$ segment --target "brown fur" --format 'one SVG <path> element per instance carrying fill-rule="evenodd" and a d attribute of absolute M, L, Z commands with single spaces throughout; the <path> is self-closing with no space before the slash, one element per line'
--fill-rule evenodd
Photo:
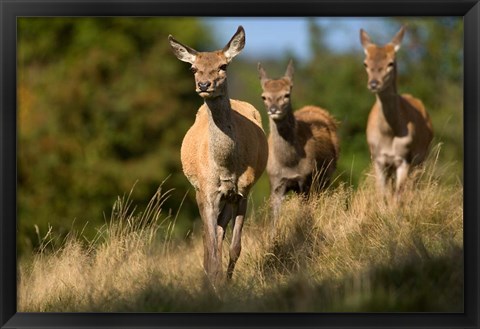
<path fill-rule="evenodd" d="M 262 95 L 270 117 L 269 156 L 267 167 L 271 188 L 271 202 L 274 219 L 278 218 L 281 201 L 285 194 L 290 191 L 308 194 L 313 182 L 317 183 L 319 188 L 325 187 L 334 173 L 339 155 L 339 144 L 337 134 L 337 124 L 335 119 L 325 110 L 315 106 L 306 106 L 294 112 L 291 105 L 290 94 L 293 84 L 293 65 L 290 61 L 285 76 L 280 79 L 268 79 L 263 69 L 259 64 L 259 70 L 263 91 Z"/>
<path fill-rule="evenodd" d="M 221 50 L 210 52 L 199 52 L 178 42 L 169 35 L 169 41 L 173 51 L 178 59 L 192 64 L 197 92 L 205 101 L 198 111 L 195 121 L 184 137 L 181 149 L 181 159 L 184 173 L 196 190 L 196 198 L 203 224 L 204 258 L 204 268 L 210 283 L 217 285 L 220 281 L 222 274 L 222 246 L 228 224 L 233 220 L 233 232 L 229 253 L 230 259 L 227 270 L 227 278 L 231 278 L 241 251 L 241 235 L 247 207 L 248 193 L 265 169 L 267 161 L 268 149 L 267 141 L 261 125 L 260 116 L 256 109 L 248 103 L 229 99 L 228 94 L 226 69 L 229 62 L 243 49 L 245 42 L 245 32 L 240 26 L 227 45 Z"/>
<path fill-rule="evenodd" d="M 365 31 L 360 30 L 360 38 L 366 55 L 365 64 L 368 75 L 368 88 L 375 93 L 377 98 L 368 118 L 366 134 L 375 171 L 378 187 L 382 194 L 386 194 L 389 181 L 396 184 L 393 190 L 397 200 L 402 190 L 412 165 L 420 165 L 426 157 L 433 135 L 433 130 L 430 118 L 422 102 L 418 99 L 408 94 L 398 95 L 396 87 L 396 62 L 395 55 L 399 48 L 405 30 L 403 27 L 389 43 L 382 47 L 373 44 Z"/>
<path fill-rule="evenodd" d="M 238 193 L 246 196 L 265 168 L 266 162 L 266 157 L 261 154 L 268 154 L 267 150 L 263 148 L 262 143 L 252 142 L 252 138 L 261 141 L 265 136 L 261 124 L 261 118 L 259 113 L 253 106 L 248 103 L 231 99 L 230 102 L 234 115 L 234 124 L 242 133 L 238 135 L 236 141 L 242 148 L 238 155 L 242 154 L 243 157 L 238 157 L 236 166 L 232 168 L 235 176 L 238 177 Z M 197 191 L 201 186 L 205 186 L 209 183 L 219 179 L 217 172 L 212 173 L 210 169 L 215 164 L 210 164 L 209 152 L 210 145 L 208 137 L 205 133 L 208 129 L 209 120 L 207 107 L 204 103 L 198 111 L 194 124 L 187 132 L 182 143 L 181 152 L 181 160 L 184 173 Z"/>

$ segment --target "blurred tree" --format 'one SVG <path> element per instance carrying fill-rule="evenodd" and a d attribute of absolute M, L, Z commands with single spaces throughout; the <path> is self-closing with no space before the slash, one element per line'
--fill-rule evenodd
<path fill-rule="evenodd" d="M 19 116 L 18 181 L 18 209 L 19 251 L 35 247 L 38 242 L 33 225 L 38 225 L 43 233 L 50 223 L 61 237 L 72 228 L 81 228 L 88 222 L 85 232 L 90 238 L 96 231 L 95 226 L 103 224 L 102 213 L 108 218 L 115 198 L 126 193 L 137 183 L 133 195 L 135 204 L 146 204 L 164 178 L 171 175 L 163 187 L 176 189 L 171 201 L 166 203 L 165 208 L 177 211 L 181 199 L 190 186 L 182 174 L 179 158 L 179 149 L 184 134 L 193 121 L 201 99 L 195 95 L 191 74 L 171 53 L 167 40 L 169 32 L 195 47 L 202 48 L 209 40 L 202 24 L 195 19 L 185 18 L 20 18 L 18 32 L 18 94 Z M 183 235 L 197 215 L 194 200 L 187 199 L 182 208 L 184 220 L 179 223 Z"/>

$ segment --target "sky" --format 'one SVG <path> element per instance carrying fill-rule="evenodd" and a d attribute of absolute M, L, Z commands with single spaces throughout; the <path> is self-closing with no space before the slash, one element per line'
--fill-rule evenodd
<path fill-rule="evenodd" d="M 246 46 L 242 53 L 246 57 L 252 58 L 281 56 L 286 53 L 292 53 L 298 58 L 302 60 L 308 59 L 310 55 L 308 24 L 307 18 L 297 17 L 268 18 L 254 17 L 239 17 L 221 18 L 212 17 L 203 19 L 211 27 L 219 44 L 223 45 L 227 43 L 241 24 L 246 30 Z M 334 51 L 340 52 L 349 51 L 362 51 L 359 40 L 359 29 L 363 28 L 372 35 L 381 35 L 385 28 L 385 21 L 381 18 L 359 18 L 330 17 L 314 19 L 323 27 L 330 27 L 326 36 L 326 44 Z M 389 40 L 384 38 L 377 40 L 379 44 L 385 43 Z"/>

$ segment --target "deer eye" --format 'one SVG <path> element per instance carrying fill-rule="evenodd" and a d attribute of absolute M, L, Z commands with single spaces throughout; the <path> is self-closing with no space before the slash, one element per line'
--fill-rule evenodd
<path fill-rule="evenodd" d="M 219 69 L 221 71 L 226 71 L 227 67 L 227 64 L 224 64 L 220 66 Z"/>
<path fill-rule="evenodd" d="M 266 101 L 266 97 L 262 95 L 261 97 L 263 101 Z"/>
<path fill-rule="evenodd" d="M 363 65 L 365 68 L 368 68 L 368 66 L 366 62 L 364 62 Z"/>
<path fill-rule="evenodd" d="M 197 68 L 192 66 L 190 69 L 191 72 L 195 74 L 196 72 L 197 74 L 198 69 Z"/>
<path fill-rule="evenodd" d="M 286 94 L 285 93 L 284 98 L 288 98 L 286 99 L 290 98 L 290 93 Z"/>
<path fill-rule="evenodd" d="M 394 62 L 389 62 L 388 65 L 388 67 L 393 67 L 394 66 Z"/>

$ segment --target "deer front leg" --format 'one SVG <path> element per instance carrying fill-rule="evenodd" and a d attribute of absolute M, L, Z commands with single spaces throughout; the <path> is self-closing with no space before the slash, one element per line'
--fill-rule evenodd
<path fill-rule="evenodd" d="M 405 159 L 400 159 L 400 164 L 397 166 L 396 171 L 396 181 L 395 196 L 395 200 L 398 201 L 404 189 L 405 183 L 407 179 L 409 173 L 410 165 Z"/>
<path fill-rule="evenodd" d="M 216 228 L 217 238 L 217 253 L 219 261 L 220 272 L 219 273 L 219 279 L 224 279 L 221 278 L 222 268 L 222 251 L 223 243 L 225 236 L 226 229 L 228 225 L 234 214 L 234 207 L 230 204 L 224 202 L 218 219 Z"/>
<path fill-rule="evenodd" d="M 271 203 L 272 215 L 274 223 L 275 226 L 277 221 L 280 214 L 280 210 L 282 198 L 283 197 L 281 193 L 275 192 L 274 191 L 271 195 Z"/>
<path fill-rule="evenodd" d="M 233 274 L 234 267 L 240 255 L 241 251 L 241 237 L 243 225 L 247 207 L 247 199 L 245 198 L 240 199 L 240 200 L 236 210 L 236 216 L 234 217 L 233 228 L 232 241 L 230 247 L 229 254 L 230 258 L 227 270 L 227 279 L 231 279 Z"/>
<path fill-rule="evenodd" d="M 207 197 L 197 192 L 197 201 L 202 219 L 204 232 L 203 236 L 204 250 L 204 269 L 209 280 L 214 286 L 218 283 L 221 275 L 221 252 L 219 253 L 217 233 L 217 223 L 220 212 L 220 196 Z"/>
<path fill-rule="evenodd" d="M 271 189 L 270 202 L 273 220 L 274 227 L 276 226 L 276 222 L 280 215 L 280 210 L 282 201 L 284 196 L 286 192 L 286 183 L 282 182 L 283 181 L 276 182 L 271 180 Z"/>
<path fill-rule="evenodd" d="M 374 160 L 374 168 L 376 180 L 376 183 L 377 189 L 384 198 L 387 196 L 387 186 L 388 174 L 387 169 L 385 163 L 378 158 Z"/>

